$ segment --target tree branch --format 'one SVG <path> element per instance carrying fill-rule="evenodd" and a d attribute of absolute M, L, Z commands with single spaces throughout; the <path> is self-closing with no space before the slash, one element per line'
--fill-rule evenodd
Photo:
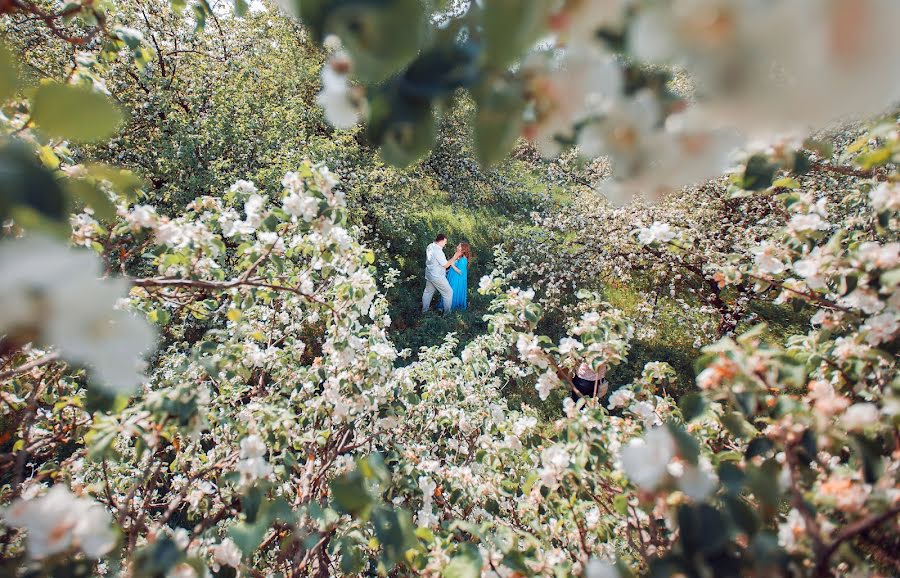
<path fill-rule="evenodd" d="M 27 372 L 33 369 L 53 362 L 59 360 L 59 353 L 55 352 L 43 356 L 39 358 L 15 368 L 0 373 L 0 381 L 8 379 Z"/>
<path fill-rule="evenodd" d="M 857 536 L 875 528 L 900 514 L 900 505 L 896 505 L 881 514 L 864 519 L 848 526 L 838 533 L 832 542 L 825 547 L 819 554 L 813 576 L 824 578 L 830 575 L 829 562 L 830 558 L 839 547 L 843 543 Z"/>

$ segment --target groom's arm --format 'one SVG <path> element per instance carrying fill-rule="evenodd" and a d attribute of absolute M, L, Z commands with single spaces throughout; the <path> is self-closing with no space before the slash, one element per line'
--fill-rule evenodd
<path fill-rule="evenodd" d="M 456 259 L 455 257 L 448 261 L 445 256 L 442 249 L 438 251 L 438 262 L 442 265 L 445 270 L 452 266 Z"/>

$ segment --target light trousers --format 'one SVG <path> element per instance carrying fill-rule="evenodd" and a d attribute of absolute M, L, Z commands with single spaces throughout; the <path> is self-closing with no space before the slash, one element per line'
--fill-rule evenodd
<path fill-rule="evenodd" d="M 422 299 L 422 309 L 423 313 L 428 311 L 431 306 L 431 302 L 436 291 L 442 296 L 445 309 L 445 312 L 449 311 L 453 298 L 453 291 L 446 277 L 442 277 L 438 278 L 426 275 L 426 284 Z"/>

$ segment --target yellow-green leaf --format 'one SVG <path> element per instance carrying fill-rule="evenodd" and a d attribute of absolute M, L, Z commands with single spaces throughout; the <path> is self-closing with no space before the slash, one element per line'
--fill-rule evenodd
<path fill-rule="evenodd" d="M 792 178 L 788 177 L 784 177 L 776 180 L 772 185 L 772 187 L 779 188 L 795 189 L 800 187 L 799 182 Z"/>
<path fill-rule="evenodd" d="M 42 146 L 39 150 L 39 157 L 44 166 L 52 170 L 59 168 L 60 163 L 59 159 L 50 147 L 46 146 Z"/>
<path fill-rule="evenodd" d="M 93 91 L 86 87 L 56 83 L 48 83 L 40 86 L 32 97 L 31 106 L 32 119 L 39 129 L 50 136 L 78 142 L 92 142 L 101 140 L 111 136 L 118 130 L 123 121 L 123 115 L 108 96 Z"/>
<path fill-rule="evenodd" d="M 227 318 L 233 322 L 237 322 L 241 319 L 242 315 L 241 311 L 238 309 L 230 309 L 227 313 Z"/>
<path fill-rule="evenodd" d="M 888 148 L 881 148 L 859 155 L 855 161 L 857 165 L 864 169 L 870 169 L 882 166 L 890 162 L 892 157 L 892 151 Z"/>
<path fill-rule="evenodd" d="M 19 84 L 18 76 L 14 64 L 15 59 L 10 51 L 0 43 L 0 105 L 13 96 L 18 88 Z"/>
<path fill-rule="evenodd" d="M 66 183 L 66 189 L 74 199 L 78 199 L 83 204 L 93 209 L 98 217 L 104 220 L 111 220 L 115 217 L 116 211 L 116 207 L 104 191 L 93 184 L 85 180 L 68 180 Z"/>
<path fill-rule="evenodd" d="M 100 163 L 90 163 L 85 166 L 90 177 L 108 182 L 117 193 L 133 200 L 138 192 L 145 187 L 144 181 L 136 174 L 129 170 L 113 166 Z"/>

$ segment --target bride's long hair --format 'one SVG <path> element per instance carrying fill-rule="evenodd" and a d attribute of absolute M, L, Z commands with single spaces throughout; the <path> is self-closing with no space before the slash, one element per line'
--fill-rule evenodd
<path fill-rule="evenodd" d="M 466 257 L 468 261 L 472 262 L 472 256 L 470 244 L 464 241 L 459 244 L 462 256 Z"/>

